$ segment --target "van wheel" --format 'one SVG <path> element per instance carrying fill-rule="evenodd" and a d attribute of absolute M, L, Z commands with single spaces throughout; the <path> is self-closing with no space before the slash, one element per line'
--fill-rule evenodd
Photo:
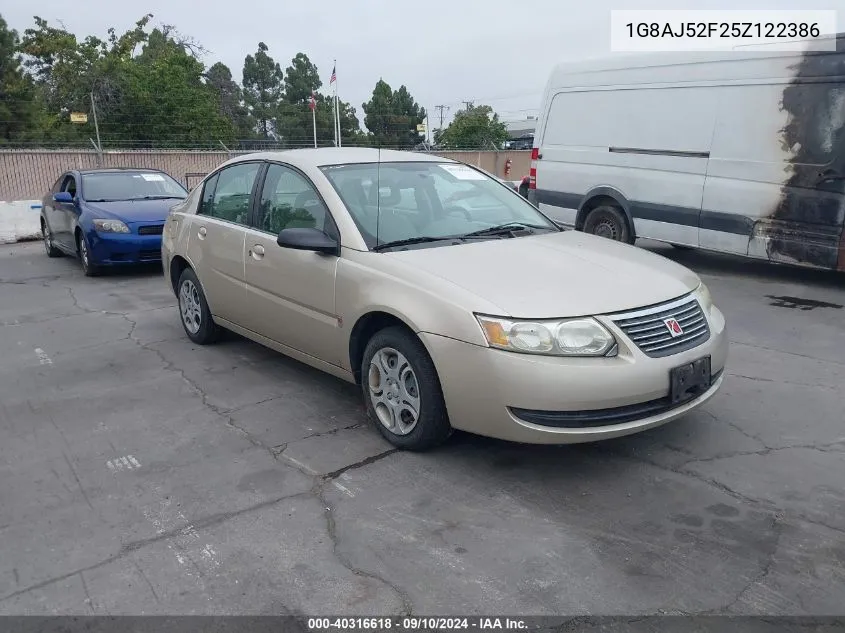
<path fill-rule="evenodd" d="M 583 228 L 584 232 L 630 244 L 633 243 L 632 234 L 627 219 L 624 214 L 619 208 L 609 205 L 602 205 L 590 211 L 586 218 Z"/>
<path fill-rule="evenodd" d="M 422 450 L 436 446 L 446 440 L 452 432 L 438 376 L 433 362 L 421 342 L 413 334 L 401 327 L 388 327 L 376 333 L 369 341 L 364 352 L 361 369 L 363 395 L 368 417 L 387 440 L 399 448 L 413 450 Z"/>

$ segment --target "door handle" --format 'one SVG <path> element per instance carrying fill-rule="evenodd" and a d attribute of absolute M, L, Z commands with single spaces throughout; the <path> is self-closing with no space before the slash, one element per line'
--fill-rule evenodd
<path fill-rule="evenodd" d="M 207 231 L 206 227 L 202 226 L 203 227 L 200 227 L 198 231 L 198 235 L 199 239 L 205 239 L 206 235 L 207 235 Z"/>
<path fill-rule="evenodd" d="M 251 250 L 249 251 L 249 255 L 253 257 L 254 259 L 258 260 L 262 259 L 265 253 L 265 250 L 263 246 L 259 244 L 253 246 Z"/>

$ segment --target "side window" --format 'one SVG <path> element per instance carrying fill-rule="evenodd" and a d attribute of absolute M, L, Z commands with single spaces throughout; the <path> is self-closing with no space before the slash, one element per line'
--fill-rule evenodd
<path fill-rule="evenodd" d="M 277 235 L 281 230 L 289 228 L 316 228 L 329 234 L 334 234 L 334 224 L 323 202 L 309 181 L 296 171 L 278 164 L 270 164 L 267 171 L 261 196 L 259 222 L 258 229 Z"/>
<path fill-rule="evenodd" d="M 76 181 L 72 175 L 68 175 L 65 179 L 63 184 L 61 190 L 62 191 L 70 193 L 72 197 L 76 197 L 76 190 L 77 192 Z"/>
<path fill-rule="evenodd" d="M 206 181 L 197 213 L 210 216 L 213 208 L 213 199 L 218 179 L 219 174 L 216 174 Z"/>
<path fill-rule="evenodd" d="M 208 209 L 203 205 L 204 214 L 216 218 L 239 224 L 246 225 L 248 220 L 251 192 L 256 177 L 261 167 L 261 163 L 241 163 L 221 170 L 217 176 L 217 180 L 212 199 Z"/>

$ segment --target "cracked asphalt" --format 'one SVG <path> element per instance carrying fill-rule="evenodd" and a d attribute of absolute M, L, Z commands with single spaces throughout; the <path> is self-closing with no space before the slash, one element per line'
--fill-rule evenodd
<path fill-rule="evenodd" d="M 488 614 L 537 615 L 707 613 L 843 615 L 845 606 L 845 308 L 845 281 L 836 275 L 775 267 L 714 255 L 649 246 L 699 271 L 728 319 L 732 344 L 724 389 L 704 408 L 663 428 L 606 443 L 568 447 L 521 446 L 459 434 L 443 448 L 423 454 L 396 452 L 366 425 L 356 388 L 233 335 L 214 347 L 196 347 L 183 334 L 172 294 L 157 269 L 140 269 L 88 280 L 70 258 L 48 259 L 37 242 L 0 247 L 0 614 Z"/>

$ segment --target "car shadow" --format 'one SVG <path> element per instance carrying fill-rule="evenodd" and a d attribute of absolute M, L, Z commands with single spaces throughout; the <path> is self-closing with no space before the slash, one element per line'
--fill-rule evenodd
<path fill-rule="evenodd" d="M 845 283 L 845 274 L 840 272 L 807 268 L 746 258 L 737 256 L 690 248 L 677 248 L 670 245 L 648 240 L 638 240 L 636 245 L 640 247 L 665 257 L 694 270 L 701 274 L 743 277 L 785 283 L 807 284 L 820 287 L 841 288 Z"/>

